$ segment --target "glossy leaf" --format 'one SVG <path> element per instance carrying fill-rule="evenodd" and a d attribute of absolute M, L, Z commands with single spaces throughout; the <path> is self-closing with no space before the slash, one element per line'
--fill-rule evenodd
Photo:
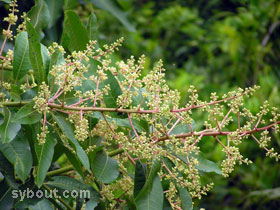
<path fill-rule="evenodd" d="M 87 31 L 83 25 L 77 14 L 73 11 L 67 11 L 65 12 L 64 29 L 68 37 L 70 38 L 71 42 L 70 41 L 68 47 L 70 51 L 81 51 L 86 49 L 86 45 L 88 44 L 89 40 Z"/>
<path fill-rule="evenodd" d="M 26 178 L 28 177 L 32 167 L 32 157 L 30 147 L 27 139 L 18 137 L 17 138 L 12 141 L 12 142 L 4 144 L 1 144 L 0 149 L 1 151 L 4 155 L 14 166 L 16 173 L 22 182 L 25 182 Z"/>
<path fill-rule="evenodd" d="M 37 32 L 38 33 L 48 25 L 51 19 L 49 10 L 48 6 L 44 0 L 35 0 L 35 4 L 28 13 L 28 17 L 30 18 L 30 21 L 33 26 Z"/>
<path fill-rule="evenodd" d="M 20 79 L 27 74 L 29 69 L 31 69 L 31 65 L 29 57 L 29 51 L 28 36 L 27 32 L 20 32 L 16 38 L 15 43 L 14 55 L 13 66 L 13 75 L 15 82 L 15 83 Z"/>
<path fill-rule="evenodd" d="M 127 30 L 131 32 L 135 32 L 136 31 L 135 28 L 128 20 L 125 13 L 116 5 L 114 1 L 110 0 L 92 0 L 92 1 L 96 7 L 103 9 L 109 12 L 114 16 L 125 26 Z"/>
<path fill-rule="evenodd" d="M 108 183 L 110 183 L 117 179 L 118 175 L 119 177 L 118 165 L 117 161 L 114 159 L 110 157 L 105 153 L 102 151 L 97 153 L 93 162 L 92 163 L 92 170 L 97 180 L 98 180 L 107 184 Z"/>
<path fill-rule="evenodd" d="M 35 77 L 39 84 L 40 84 L 44 81 L 46 81 L 46 74 L 44 70 L 43 60 L 41 52 L 41 47 L 38 35 L 31 23 L 28 20 L 26 23 L 28 35 L 29 45 L 29 56 L 32 68 L 33 68 L 34 73 Z"/>
<path fill-rule="evenodd" d="M 52 162 L 54 151 L 54 149 L 56 142 L 53 136 L 49 134 L 48 133 L 45 143 L 41 145 L 36 142 L 35 143 L 35 150 L 38 161 L 37 172 L 35 179 L 36 185 L 40 188 L 45 178 L 49 168 Z"/>
<path fill-rule="evenodd" d="M 8 143 L 12 141 L 16 136 L 21 127 L 22 126 L 18 123 L 15 123 L 10 120 L 12 120 L 12 116 L 10 110 L 6 107 L 2 109 L 4 117 L 4 121 L 3 122 L 0 126 L 0 133 L 1 141 L 4 145 L 4 143 Z"/>
<path fill-rule="evenodd" d="M 53 117 L 60 128 L 66 136 L 70 142 L 70 143 L 75 150 L 79 159 L 83 165 L 84 165 L 87 170 L 91 170 L 90 169 L 89 161 L 87 155 L 78 142 L 75 138 L 74 132 L 72 127 L 70 123 L 68 123 L 62 115 L 56 115 L 52 114 Z"/>
<path fill-rule="evenodd" d="M 25 105 L 21 108 L 19 110 L 16 114 L 12 121 L 15 122 L 22 124 L 32 124 L 36 123 L 42 118 L 42 114 L 39 113 L 33 108 L 34 104 L 35 103 L 31 102 Z"/>
<path fill-rule="evenodd" d="M 140 210 L 158 210 L 163 208 L 163 192 L 159 176 L 156 176 L 151 184 L 151 191 L 145 193 L 139 197 L 136 201 L 137 209 Z"/>

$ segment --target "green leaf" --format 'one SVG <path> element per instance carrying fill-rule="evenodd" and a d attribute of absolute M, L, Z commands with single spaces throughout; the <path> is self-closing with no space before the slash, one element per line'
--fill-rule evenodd
<path fill-rule="evenodd" d="M 46 74 L 44 70 L 43 60 L 41 52 L 41 47 L 38 35 L 31 23 L 28 20 L 26 23 L 28 35 L 29 45 L 29 56 L 32 68 L 33 68 L 34 73 L 35 77 L 37 80 L 39 85 L 44 81 L 46 81 Z"/>
<path fill-rule="evenodd" d="M 198 156 L 193 154 L 190 155 L 190 157 L 193 157 L 197 159 L 199 163 L 196 167 L 199 171 L 206 172 L 213 172 L 217 174 L 222 175 L 222 171 L 221 170 L 215 162 L 208 160 L 203 157 L 201 153 Z M 175 155 L 185 163 L 188 164 L 187 158 L 184 156 Z"/>
<path fill-rule="evenodd" d="M 6 189 L 6 188 L 1 186 L 2 189 L 0 189 L 0 209 L 3 210 L 1 209 L 5 210 L 9 210 L 12 209 L 14 201 L 14 199 L 12 197 L 12 188 L 10 188 Z"/>
<path fill-rule="evenodd" d="M 41 52 L 43 63 L 44 68 L 45 72 L 47 72 L 48 74 L 50 62 L 50 55 L 49 57 L 47 47 L 42 44 L 41 45 Z"/>
<path fill-rule="evenodd" d="M 71 124 L 66 121 L 64 117 L 58 114 L 56 115 L 53 114 L 52 116 L 60 128 L 66 136 L 70 142 L 70 143 L 75 150 L 78 157 L 81 162 L 85 167 L 86 169 L 90 171 L 90 167 L 89 162 L 87 155 L 78 142 L 75 138 L 75 136 Z"/>
<path fill-rule="evenodd" d="M 4 115 L 4 121 L 0 126 L 0 133 L 1 141 L 3 144 L 6 143 L 11 142 L 16 136 L 21 127 L 21 125 L 20 124 L 11 122 L 11 113 L 7 107 L 4 107 L 2 110 L 2 111 Z"/>
<path fill-rule="evenodd" d="M 179 134 L 186 133 L 190 132 L 190 127 L 186 124 L 179 124 L 177 125 L 176 125 L 174 129 L 170 132 L 170 135 L 174 135 Z M 193 121 L 191 126 L 194 131 L 195 126 L 194 121 Z"/>
<path fill-rule="evenodd" d="M 67 157 L 68 158 L 70 162 L 78 173 L 83 177 L 84 177 L 84 175 L 81 162 L 80 162 L 78 157 L 76 156 L 78 155 L 73 154 L 68 148 L 64 147 L 64 152 Z"/>
<path fill-rule="evenodd" d="M 145 194 L 149 193 L 151 189 L 151 186 L 154 181 L 154 180 L 157 175 L 157 173 L 160 169 L 161 165 L 161 161 L 158 159 L 159 160 L 155 160 L 152 166 L 151 170 L 150 170 L 146 180 L 146 182 L 138 194 L 135 199 L 137 200 Z"/>
<path fill-rule="evenodd" d="M 71 41 L 68 46 L 68 49 L 71 51 L 81 51 L 86 49 L 86 45 L 88 44 L 89 40 L 87 31 L 83 25 L 77 14 L 73 11 L 70 10 L 65 12 L 64 29 L 67 35 L 70 39 Z"/>
<path fill-rule="evenodd" d="M 13 75 L 15 82 L 15 83 L 20 79 L 27 74 L 29 69 L 31 69 L 31 65 L 29 57 L 29 53 L 28 36 L 27 32 L 20 32 L 16 38 L 15 43 L 14 55 L 13 66 Z"/>
<path fill-rule="evenodd" d="M 0 150 L 4 155 L 14 166 L 16 173 L 19 177 L 22 182 L 24 183 L 27 177 L 28 177 L 32 167 L 32 156 L 29 144 L 27 139 L 18 137 L 17 138 L 12 141 L 12 142 L 4 144 L 1 144 Z"/>
<path fill-rule="evenodd" d="M 96 7 L 100 8 L 107 11 L 117 18 L 126 28 L 127 30 L 131 32 L 135 32 L 136 31 L 135 28 L 128 20 L 125 13 L 119 9 L 120 8 L 116 5 L 114 1 L 110 0 L 92 0 L 92 1 Z"/>
<path fill-rule="evenodd" d="M 14 84 L 11 84 L 11 89 L 10 94 L 12 102 L 13 101 L 20 101 L 21 99 L 21 97 L 20 96 L 22 91 L 21 90 L 19 86 Z"/>
<path fill-rule="evenodd" d="M 145 169 L 145 165 L 144 165 L 139 161 L 136 162 L 135 170 L 134 187 L 134 194 L 133 192 L 134 197 L 136 197 L 144 185 L 146 181 Z"/>
<path fill-rule="evenodd" d="M 39 145 L 36 141 L 35 146 L 35 150 L 38 161 L 37 174 L 35 178 L 35 182 L 38 187 L 42 187 L 41 186 L 45 178 L 49 168 L 52 162 L 54 151 L 54 149 L 56 142 L 53 136 L 49 134 L 48 133 L 45 144 Z"/>
<path fill-rule="evenodd" d="M 198 162 L 199 162 L 198 166 L 196 166 L 198 170 L 205 172 L 213 172 L 217 174 L 222 175 L 222 171 L 221 170 L 215 162 L 205 159 L 200 153 L 197 158 Z"/>
<path fill-rule="evenodd" d="M 30 205 L 28 209 L 33 210 L 55 210 L 55 209 L 51 202 L 45 199 L 43 199 L 36 204 L 36 205 L 31 206 Z"/>
<path fill-rule="evenodd" d="M 1 1 L 6 3 L 9 4 L 11 3 L 11 0 L 0 0 Z"/>
<path fill-rule="evenodd" d="M 131 127 L 130 123 L 128 119 L 114 118 L 112 118 L 108 116 L 106 116 L 107 121 L 110 123 L 116 123 L 116 125 L 120 127 L 124 127 L 131 128 Z M 148 125 L 147 127 L 144 121 L 139 121 L 135 119 L 132 118 L 131 120 L 133 124 L 133 125 L 138 132 L 148 132 Z M 94 112 L 92 116 L 92 117 L 97 119 L 102 120 L 104 119 L 101 113 L 99 112 Z"/>
<path fill-rule="evenodd" d="M 62 189 L 62 190 L 75 191 L 79 192 L 81 190 L 86 190 L 90 187 L 77 180 L 73 178 L 66 176 L 54 176 L 56 177 L 52 177 L 52 181 L 48 181 L 44 183 L 52 187 L 56 187 Z"/>
<path fill-rule="evenodd" d="M 0 170 L 3 175 L 4 175 L 5 179 L 6 182 L 8 186 L 14 189 L 17 189 L 18 187 L 15 178 L 14 174 L 14 170 L 13 166 L 6 158 L 3 154 L 4 153 L 0 152 Z"/>
<path fill-rule="evenodd" d="M 38 33 L 48 25 L 50 21 L 50 13 L 48 7 L 48 6 L 44 0 L 35 0 L 35 4 L 28 13 L 28 17 L 30 18 L 30 21 L 34 28 L 37 32 Z"/>
<path fill-rule="evenodd" d="M 98 204 L 98 202 L 94 200 L 90 199 L 87 203 L 86 201 L 86 205 L 85 210 L 93 210 Z"/>
<path fill-rule="evenodd" d="M 117 161 L 114 159 L 110 157 L 105 153 L 102 151 L 97 153 L 93 162 L 92 163 L 92 170 L 97 180 L 98 180 L 107 184 L 112 182 L 117 179 L 118 175 L 119 177 L 118 165 Z"/>
<path fill-rule="evenodd" d="M 61 13 L 64 3 L 63 1 L 51 0 L 46 0 L 46 3 L 48 6 L 50 14 L 50 19 L 48 24 L 48 28 L 50 28 L 55 25 L 55 24 L 60 17 L 61 17 L 62 13 L 62 11 Z"/>
<path fill-rule="evenodd" d="M 140 210 L 156 210 L 163 209 L 163 198 L 164 200 L 163 192 L 159 176 L 156 176 L 153 181 L 152 183 L 151 190 L 150 192 L 147 192 L 142 195 L 136 201 L 137 209 Z"/>
<path fill-rule="evenodd" d="M 192 208 L 192 199 L 187 189 L 186 188 L 178 187 L 177 188 L 179 192 L 179 194 L 182 204 L 182 210 L 191 210 Z"/>
<path fill-rule="evenodd" d="M 108 79 L 103 82 L 102 83 L 102 84 L 111 86 L 110 87 L 110 90 L 108 95 L 105 95 L 103 96 L 106 107 L 111 108 L 116 108 L 117 106 L 117 100 L 118 96 L 122 94 L 122 92 L 117 80 L 116 79 L 113 74 L 109 71 L 106 72 Z"/>
<path fill-rule="evenodd" d="M 65 10 L 72 10 L 76 8 L 78 4 L 78 0 L 64 0 L 65 8 Z"/>
<path fill-rule="evenodd" d="M 33 102 L 32 102 L 25 105 L 21 108 L 20 109 L 16 114 L 12 120 L 12 122 L 14 122 L 22 124 L 32 124 L 36 123 L 41 119 L 42 115 L 39 113 L 33 108 L 34 104 Z"/>
<path fill-rule="evenodd" d="M 56 176 L 52 178 L 52 181 L 45 182 L 45 184 L 53 188 L 58 188 L 62 190 L 66 190 L 70 192 L 72 191 L 76 191 L 78 193 L 78 197 L 84 199 L 82 198 L 87 198 L 93 201 L 99 202 L 99 195 L 92 187 L 85 184 L 73 178 L 66 176 Z M 63 195 L 63 193 L 59 193 L 62 195 Z"/>
<path fill-rule="evenodd" d="M 89 16 L 87 24 L 87 28 L 89 40 L 98 40 L 98 30 L 97 21 L 96 17 L 94 13 L 93 13 Z"/>
<path fill-rule="evenodd" d="M 4 179 L 5 178 L 3 174 L 0 172 L 0 181 L 1 183 Z"/>
<path fill-rule="evenodd" d="M 58 65 L 64 63 L 65 63 L 63 55 L 59 50 L 60 49 L 56 49 L 52 55 L 51 56 L 49 66 L 49 70 L 50 70 L 54 67 L 52 66 Z"/>

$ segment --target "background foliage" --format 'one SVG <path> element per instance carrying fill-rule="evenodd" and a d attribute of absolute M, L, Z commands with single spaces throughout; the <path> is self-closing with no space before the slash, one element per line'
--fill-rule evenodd
<path fill-rule="evenodd" d="M 170 86 L 179 90 L 182 97 L 182 104 L 186 103 L 186 94 L 188 87 L 192 84 L 197 87 L 203 99 L 207 99 L 211 92 L 216 92 L 220 95 L 238 87 L 247 87 L 257 83 L 261 88 L 246 105 L 255 113 L 266 98 L 272 106 L 279 107 L 280 103 L 279 83 L 280 79 L 279 59 L 280 55 L 280 2 L 276 0 L 235 0 L 185 1 L 181 0 L 173 1 L 120 0 L 114 1 L 107 0 L 103 1 L 96 0 L 88 1 L 67 0 L 63 1 L 46 0 L 44 6 L 48 7 L 49 12 L 40 13 L 39 21 L 35 29 L 40 35 L 43 43 L 47 45 L 54 41 L 65 45 L 69 44 L 68 32 L 63 32 L 63 20 L 74 14 L 67 13 L 64 17 L 63 10 L 74 9 L 85 24 L 91 19 L 95 24 L 96 18 L 98 25 L 98 35 L 94 34 L 99 41 L 99 45 L 107 44 L 121 37 L 125 38 L 123 46 L 111 59 L 127 58 L 132 54 L 139 58 L 144 53 L 147 57 L 146 70 L 150 68 L 154 62 L 161 58 L 167 70 L 167 78 Z M 212 174 L 205 174 L 204 179 L 208 181 L 214 179 L 215 186 L 208 196 L 199 201 L 198 206 L 210 209 L 275 209 L 279 204 L 280 166 L 272 160 L 265 158 L 264 154 L 255 144 L 243 143 L 240 151 L 255 163 L 253 165 L 238 167 L 234 173 L 228 179 Z M 207 158 L 216 162 L 222 158 L 218 148 L 213 150 L 211 146 L 207 141 L 202 141 L 200 145 Z M 31 10 L 28 15 L 33 21 L 41 5 L 33 7 L 35 2 L 23 0 L 19 2 L 19 12 Z M 7 4 L 0 2 L 0 21 L 8 14 Z M 273 146 L 280 146 L 280 136 L 273 136 Z M 19 167 L 18 169 L 23 178 L 30 172 Z M 6 23 L 0 22 L 0 26 L 6 28 Z M 202 125 L 205 116 L 200 115 Z M 96 17 L 90 16 L 92 12 L 96 13 Z M 20 160 L 31 157 L 19 157 Z M 8 43 L 7 48 L 12 46 L 12 43 Z"/>

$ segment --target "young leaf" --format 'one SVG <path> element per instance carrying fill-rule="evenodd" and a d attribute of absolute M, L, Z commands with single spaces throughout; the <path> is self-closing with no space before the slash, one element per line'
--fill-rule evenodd
<path fill-rule="evenodd" d="M 39 145 L 36 141 L 35 146 L 35 150 L 38 161 L 37 174 L 35 178 L 36 185 L 40 188 L 45 178 L 52 161 L 54 152 L 54 149 L 56 142 L 53 136 L 49 134 L 48 133 L 45 144 Z"/>
<path fill-rule="evenodd" d="M 4 144 L 1 144 L 0 149 L 0 150 L 4 155 L 14 166 L 16 173 L 22 182 L 24 183 L 27 177 L 28 177 L 32 167 L 32 157 L 30 147 L 27 139 L 18 137 L 17 138 L 12 141 L 12 142 Z"/>
<path fill-rule="evenodd" d="M 29 56 L 30 60 L 34 73 L 36 80 L 37 78 L 38 84 L 40 84 L 44 81 L 46 81 L 46 74 L 44 70 L 43 60 L 41 52 L 41 47 L 38 35 L 31 23 L 28 20 L 26 23 L 28 35 L 29 45 Z"/>
<path fill-rule="evenodd" d="M 98 38 L 98 30 L 97 21 L 96 17 L 94 13 L 92 13 L 88 19 L 87 26 L 87 28 L 89 40 L 96 40 L 97 42 Z"/>
<path fill-rule="evenodd" d="M 47 26 L 50 21 L 50 13 L 48 7 L 48 6 L 44 0 L 35 0 L 35 4 L 28 13 L 28 17 L 30 18 L 30 21 L 34 28 L 37 32 L 38 33 Z"/>
<path fill-rule="evenodd" d="M 135 32 L 136 31 L 135 28 L 128 20 L 125 13 L 119 9 L 117 5 L 113 2 L 115 1 L 107 0 L 92 0 L 92 1 L 96 7 L 103 9 L 107 11 L 117 18 L 126 28 L 127 30 L 131 32 Z"/>
<path fill-rule="evenodd" d="M 35 103 L 31 102 L 22 107 L 16 114 L 12 120 L 12 122 L 16 122 L 22 124 L 32 124 L 37 123 L 41 118 L 43 116 L 34 109 L 33 108 L 34 104 Z"/>
<path fill-rule="evenodd" d="M 75 150 L 81 162 L 85 167 L 87 170 L 91 170 L 90 169 L 89 161 L 87 155 L 78 142 L 75 138 L 75 137 L 72 126 L 66 121 L 64 117 L 58 114 L 56 115 L 53 114 L 52 116 L 60 128 L 67 137 L 69 139 L 70 143 Z"/>
<path fill-rule="evenodd" d="M 83 25 L 77 14 L 73 11 L 69 11 L 71 10 L 65 12 L 64 29 L 71 41 L 68 46 L 69 50 L 72 51 L 81 51 L 86 49 L 86 45 L 88 44 L 89 40 L 87 31 Z"/>
<path fill-rule="evenodd" d="M 151 191 L 149 192 L 147 192 L 140 196 L 136 201 L 137 209 L 140 210 L 156 210 L 163 209 L 163 192 L 159 176 L 156 176 L 151 184 Z"/>
<path fill-rule="evenodd" d="M 4 145 L 4 143 L 8 143 L 12 141 L 16 136 L 21 127 L 21 125 L 20 124 L 11 122 L 11 114 L 10 110 L 6 107 L 2 108 L 4 116 L 4 121 L 0 126 L 0 133 L 1 141 Z"/>
<path fill-rule="evenodd" d="M 94 161 L 93 161 L 91 166 L 92 166 L 93 173 L 95 174 L 96 179 L 107 184 L 112 182 L 119 176 L 118 165 L 117 161 L 114 159 L 110 157 L 105 153 L 102 151 L 96 154 Z"/>
<path fill-rule="evenodd" d="M 15 83 L 20 79 L 26 74 L 27 74 L 28 70 L 31 69 L 31 65 L 29 57 L 29 53 L 28 36 L 27 32 L 20 32 L 16 38 L 15 43 L 14 55 L 13 66 L 13 75 L 15 82 Z"/>

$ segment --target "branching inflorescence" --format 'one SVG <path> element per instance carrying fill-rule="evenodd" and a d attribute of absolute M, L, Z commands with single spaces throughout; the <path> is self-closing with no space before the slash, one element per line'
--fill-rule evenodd
<path fill-rule="evenodd" d="M 162 61 L 159 61 L 147 75 L 142 75 L 140 71 L 144 69 L 145 56 L 140 57 L 137 61 L 133 56 L 126 61 L 121 61 L 114 63 L 110 60 L 110 55 L 121 46 L 122 38 L 110 45 L 102 48 L 96 48 L 96 41 L 90 41 L 85 50 L 71 53 L 67 56 L 63 47 L 54 42 L 48 49 L 49 57 L 58 54 L 62 58 L 54 64 L 49 72 L 48 79 L 39 85 L 37 96 L 33 98 L 34 108 L 37 112 L 42 113 L 41 129 L 37 136 L 37 141 L 41 144 L 45 144 L 49 130 L 61 132 L 52 116 L 57 113 L 63 113 L 74 127 L 74 134 L 76 139 L 81 142 L 87 141 L 91 137 L 100 136 L 107 152 L 116 147 L 120 149 L 120 153 L 117 157 L 121 170 L 126 171 L 125 167 L 121 167 L 127 160 L 134 164 L 137 159 L 151 164 L 160 159 L 161 166 L 159 174 L 161 179 L 170 181 L 169 190 L 165 192 L 168 199 L 174 209 L 180 209 L 180 200 L 178 196 L 178 187 L 187 188 L 191 196 L 200 198 L 210 190 L 213 184 L 201 185 L 198 167 L 199 162 L 197 157 L 200 151 L 199 143 L 209 136 L 222 147 L 225 157 L 221 164 L 223 176 L 227 177 L 233 170 L 236 164 L 252 163 L 239 152 L 238 145 L 247 139 L 253 140 L 266 151 L 267 156 L 275 158 L 278 162 L 280 155 L 268 146 L 270 141 L 269 130 L 279 131 L 280 115 L 277 108 L 269 108 L 267 101 L 263 104 L 259 113 L 254 115 L 244 107 L 244 98 L 253 94 L 260 87 L 245 88 L 230 92 L 220 97 L 212 93 L 209 101 L 201 101 L 195 87 L 189 86 L 189 102 L 183 107 L 179 107 L 180 93 L 176 90 L 170 89 L 166 83 Z M 12 38 L 10 27 L 18 19 L 14 16 L 15 8 L 12 4 L 12 12 L 8 19 L 9 25 L 8 31 L 4 31 L 5 39 L 1 48 L 0 57 L 2 61 L 2 81 L 1 106 L 12 106 L 25 103 L 8 100 L 10 83 L 3 81 L 3 73 L 11 64 L 13 55 L 11 50 L 4 57 L 2 53 L 6 40 Z M 208 118 L 199 130 L 193 126 L 201 119 L 193 119 L 194 112 L 203 112 L 207 113 Z M 27 91 L 36 86 L 36 82 L 33 78 L 33 71 L 29 71 L 29 75 L 22 87 L 23 92 Z M 103 192 L 104 198 L 113 200 L 110 188 L 104 186 Z M 117 186 L 122 182 L 133 184 L 128 176 L 124 174 L 123 181 L 118 181 Z M 98 119 L 97 125 L 91 126 L 89 122 L 91 118 Z M 268 123 L 263 118 L 268 114 L 272 117 Z M 66 137 L 61 137 L 67 146 L 71 148 Z M 97 148 L 93 146 L 86 149 L 87 153 Z M 124 190 L 131 194 L 131 188 Z M 30 77 L 33 81 L 30 86 Z"/>

